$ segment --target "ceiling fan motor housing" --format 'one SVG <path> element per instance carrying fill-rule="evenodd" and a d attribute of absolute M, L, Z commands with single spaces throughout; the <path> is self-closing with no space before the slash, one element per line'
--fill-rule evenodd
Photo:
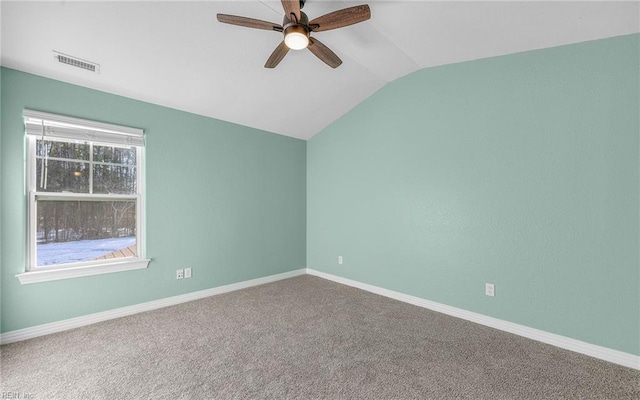
<path fill-rule="evenodd" d="M 305 28 L 305 30 L 308 26 L 309 21 L 308 17 L 304 12 L 300 11 L 300 21 L 293 21 L 286 15 L 284 16 L 282 25 L 285 30 L 289 27 L 292 26 L 301 26 Z"/>

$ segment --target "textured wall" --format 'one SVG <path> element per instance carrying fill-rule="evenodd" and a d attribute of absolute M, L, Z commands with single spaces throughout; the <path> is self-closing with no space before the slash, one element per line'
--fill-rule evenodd
<path fill-rule="evenodd" d="M 389 84 L 308 142 L 308 156 L 307 267 L 634 354 L 640 354 L 639 247 L 639 35 L 621 37 L 422 70 Z M 496 283 L 496 298 L 484 296 L 484 282 Z M 337 255 L 344 256 L 344 266 L 337 265 Z"/>
<path fill-rule="evenodd" d="M 8 69 L 2 69 L 1 194 L 2 328 L 4 332 L 101 311 L 288 271 L 305 267 L 306 205 L 306 142 L 59 82 Z M 23 107 L 32 109 L 141 128 L 146 131 L 146 154 L 147 254 L 152 260 L 148 269 L 27 285 L 21 285 L 14 275 L 24 271 L 26 248 L 26 204 L 24 171 L 25 143 L 22 116 Z M 193 279 L 175 280 L 175 269 L 193 267 Z"/>

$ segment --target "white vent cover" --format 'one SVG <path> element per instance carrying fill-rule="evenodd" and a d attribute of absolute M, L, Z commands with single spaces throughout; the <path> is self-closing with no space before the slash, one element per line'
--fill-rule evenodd
<path fill-rule="evenodd" d="M 100 65 L 96 63 L 61 53 L 54 51 L 54 57 L 58 62 L 79 68 L 92 72 L 96 73 L 100 73 Z"/>

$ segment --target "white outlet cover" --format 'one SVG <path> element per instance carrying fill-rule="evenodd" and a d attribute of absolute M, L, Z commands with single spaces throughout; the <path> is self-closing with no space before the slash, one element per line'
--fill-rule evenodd
<path fill-rule="evenodd" d="M 184 270 L 182 269 L 178 269 L 176 272 L 176 279 L 183 279 L 184 275 Z"/>
<path fill-rule="evenodd" d="M 341 265 L 343 264 L 343 258 L 342 256 L 338 256 L 338 264 Z"/>
<path fill-rule="evenodd" d="M 494 297 L 495 295 L 495 288 L 494 284 L 490 283 L 486 283 L 485 286 L 485 294 L 488 296 Z"/>

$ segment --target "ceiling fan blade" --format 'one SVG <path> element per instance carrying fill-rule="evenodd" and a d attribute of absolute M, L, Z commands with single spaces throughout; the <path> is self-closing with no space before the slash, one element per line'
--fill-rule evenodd
<path fill-rule="evenodd" d="M 317 32 L 330 30 L 352 25 L 367 20 L 371 17 L 371 14 L 369 6 L 365 4 L 351 7 L 332 12 L 319 17 L 309 22 L 312 31 Z"/>
<path fill-rule="evenodd" d="M 292 18 L 290 17 L 291 13 L 295 15 L 296 21 L 300 21 L 300 0 L 281 0 L 285 13 L 286 17 L 293 22 Z"/>
<path fill-rule="evenodd" d="M 281 32 L 283 31 L 283 27 L 278 24 L 266 21 L 250 18 L 238 16 L 223 14 L 217 14 L 217 18 L 219 22 L 235 25 L 252 28 L 258 29 L 271 30 Z"/>
<path fill-rule="evenodd" d="M 270 56 L 264 66 L 266 68 L 275 68 L 286 55 L 289 51 L 289 47 L 288 47 L 283 40 L 276 48 Z"/>
<path fill-rule="evenodd" d="M 307 48 L 315 55 L 321 60 L 331 67 L 336 68 L 342 64 L 342 60 L 332 51 L 326 46 L 318 40 L 313 38 L 309 38 L 309 44 Z"/>

